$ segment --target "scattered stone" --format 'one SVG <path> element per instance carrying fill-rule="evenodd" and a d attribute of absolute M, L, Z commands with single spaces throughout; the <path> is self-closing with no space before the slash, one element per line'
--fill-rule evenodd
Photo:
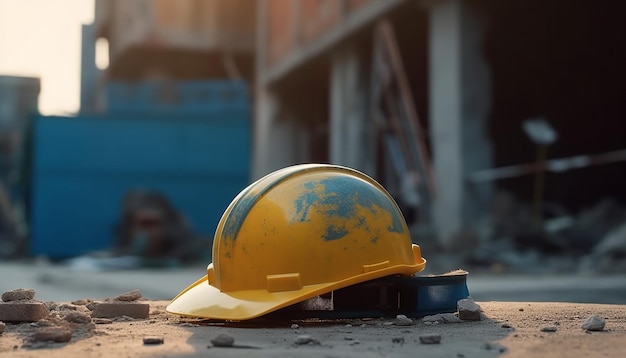
<path fill-rule="evenodd" d="M 459 319 L 464 320 L 474 321 L 478 321 L 482 319 L 480 306 L 470 298 L 462 299 L 457 302 L 458 316 Z"/>
<path fill-rule="evenodd" d="M 11 322 L 35 322 L 48 316 L 49 310 L 44 303 L 35 301 L 11 301 L 9 302 L 0 303 L 0 321 Z"/>
<path fill-rule="evenodd" d="M 463 321 L 453 313 L 445 313 L 441 314 L 437 314 L 423 317 L 422 322 L 426 324 L 431 324 L 436 323 L 434 324 L 443 323 L 459 323 Z"/>
<path fill-rule="evenodd" d="M 63 319 L 66 321 L 74 323 L 84 324 L 92 322 L 92 318 L 86 314 L 79 312 L 74 312 L 72 311 L 65 315 L 64 315 Z"/>
<path fill-rule="evenodd" d="M 605 325 L 605 320 L 604 318 L 597 315 L 590 315 L 585 321 L 582 325 L 582 329 L 589 331 L 601 331 L 604 329 Z"/>
<path fill-rule="evenodd" d="M 352 341 L 353 339 L 353 337 L 346 336 L 345 335 L 344 340 Z"/>
<path fill-rule="evenodd" d="M 309 335 L 300 335 L 298 336 L 297 336 L 294 342 L 294 344 L 299 345 L 303 345 L 312 344 L 316 345 L 320 344 L 320 342 Z"/>
<path fill-rule="evenodd" d="M 57 306 L 56 310 L 69 310 L 76 311 L 77 309 L 78 308 L 74 305 L 70 304 L 64 304 Z"/>
<path fill-rule="evenodd" d="M 112 324 L 113 322 L 113 320 L 106 318 L 94 318 L 92 319 L 93 323 L 98 324 Z"/>
<path fill-rule="evenodd" d="M 39 327 L 57 326 L 58 324 L 58 322 L 50 320 L 51 319 L 41 319 L 32 325 Z"/>
<path fill-rule="evenodd" d="M 519 311 L 522 312 L 524 311 L 524 308 L 519 308 Z"/>
<path fill-rule="evenodd" d="M 215 347 L 232 347 L 234 344 L 234 337 L 231 335 L 227 333 L 222 333 L 210 340 L 211 344 Z"/>
<path fill-rule="evenodd" d="M 291 329 L 297 330 L 298 328 L 299 330 L 299 325 L 294 323 L 294 324 L 291 325 Z"/>
<path fill-rule="evenodd" d="M 360 341 L 359 340 L 355 340 L 351 342 L 350 341 L 350 346 L 352 346 L 360 344 Z"/>
<path fill-rule="evenodd" d="M 93 302 L 89 299 L 81 299 L 73 301 L 72 300 L 71 304 L 79 306 L 85 306 L 91 302 Z"/>
<path fill-rule="evenodd" d="M 7 302 L 19 301 L 30 300 L 34 299 L 36 291 L 33 289 L 29 289 L 20 288 L 4 292 L 1 297 L 2 301 Z"/>
<path fill-rule="evenodd" d="M 120 301 L 118 302 L 103 302 L 92 305 L 88 305 L 92 311 L 91 316 L 99 318 L 112 318 L 126 316 L 133 318 L 144 319 L 149 318 L 149 313 L 150 305 L 147 303 L 141 303 Z"/>
<path fill-rule="evenodd" d="M 392 339 L 392 343 L 403 344 L 404 344 L 405 340 L 404 337 L 395 337 L 393 338 Z"/>
<path fill-rule="evenodd" d="M 428 335 L 423 335 L 419 337 L 419 340 L 421 344 L 440 344 L 441 342 L 441 335 L 435 334 L 430 334 Z"/>
<path fill-rule="evenodd" d="M 546 326 L 541 328 L 541 332 L 557 332 L 557 327 L 555 326 Z"/>
<path fill-rule="evenodd" d="M 502 328 L 509 329 L 513 328 L 510 324 L 506 323 L 505 323 L 501 325 Z"/>
<path fill-rule="evenodd" d="M 147 336 L 143 338 L 143 344 L 146 345 L 154 345 L 163 344 L 164 342 L 164 338 L 159 336 Z"/>
<path fill-rule="evenodd" d="M 1 334 L 5 331 L 6 325 L 5 323 L 0 321 L 0 334 Z"/>
<path fill-rule="evenodd" d="M 394 320 L 395 325 L 400 326 L 409 326 L 413 324 L 413 320 L 409 318 L 405 315 L 397 315 L 395 321 Z"/>
<path fill-rule="evenodd" d="M 142 297 L 142 295 L 140 291 L 136 289 L 136 290 L 129 291 L 122 294 L 116 297 L 115 299 L 119 301 L 124 301 L 126 302 L 135 301 Z"/>
<path fill-rule="evenodd" d="M 37 329 L 33 337 L 34 341 L 44 342 L 58 342 L 56 343 L 69 342 L 72 336 L 72 331 L 70 328 L 62 326 L 52 326 L 48 327 L 42 327 Z"/>

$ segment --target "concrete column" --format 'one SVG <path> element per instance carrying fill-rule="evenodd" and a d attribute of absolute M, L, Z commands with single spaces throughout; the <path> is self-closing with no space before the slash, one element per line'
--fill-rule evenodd
<path fill-rule="evenodd" d="M 371 142 L 370 127 L 368 123 L 367 88 L 361 56 L 354 48 L 347 48 L 338 51 L 333 57 L 330 74 L 330 102 L 329 161 L 334 164 L 342 165 L 354 168 L 370 174 L 374 173 L 375 166 L 374 147 Z"/>
<path fill-rule="evenodd" d="M 433 163 L 434 175 L 438 190 L 433 209 L 434 222 L 443 246 L 451 245 L 456 233 L 469 227 L 483 214 L 490 195 L 490 187 L 470 188 L 466 185 L 465 176 L 472 171 L 491 167 L 491 144 L 487 135 L 487 123 L 490 107 L 490 84 L 489 71 L 481 50 L 481 46 L 485 24 L 477 12 L 464 0 L 442 0 L 431 3 L 430 9 L 429 40 L 430 66 L 429 73 L 430 133 L 432 140 Z"/>

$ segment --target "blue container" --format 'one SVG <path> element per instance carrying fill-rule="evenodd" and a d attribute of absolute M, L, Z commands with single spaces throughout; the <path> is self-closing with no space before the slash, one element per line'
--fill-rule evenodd
<path fill-rule="evenodd" d="M 247 100 L 227 108 L 215 107 L 195 110 L 166 112 L 160 115 L 150 111 L 121 110 L 105 116 L 55 117 L 36 117 L 33 136 L 34 142 L 31 215 L 32 236 L 31 245 L 32 254 L 60 258 L 66 258 L 113 247 L 115 237 L 114 228 L 121 216 L 121 205 L 124 194 L 133 189 L 155 190 L 163 193 L 190 222 L 193 230 L 201 235 L 211 238 L 223 212 L 230 202 L 250 181 L 250 110 Z"/>

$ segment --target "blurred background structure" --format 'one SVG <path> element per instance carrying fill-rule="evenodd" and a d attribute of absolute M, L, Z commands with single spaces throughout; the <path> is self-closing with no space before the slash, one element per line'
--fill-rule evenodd
<path fill-rule="evenodd" d="M 19 212 L 25 238 L 6 253 L 69 258 L 134 242 L 122 252 L 147 255 L 140 233 L 148 233 L 163 242 L 173 224 L 187 247 L 176 252 L 195 252 L 205 260 L 210 254 L 210 237 L 229 201 L 248 183 L 280 167 L 303 162 L 333 163 L 357 168 L 381 182 L 397 200 L 417 241 L 430 256 L 441 255 L 445 260 L 430 260 L 432 270 L 451 269 L 451 263 L 489 268 L 492 272 L 545 270 L 560 271 L 626 272 L 626 100 L 626 24 L 621 18 L 626 6 L 620 1 L 413 0 L 95 0 L 93 23 L 74 30 L 82 34 L 80 112 L 72 116 L 29 116 L 10 107 L 34 109 L 32 97 L 38 87 L 36 79 L 0 78 L 0 120 L 3 142 L 11 143 L 12 130 L 3 123 L 27 123 L 17 131 L 24 136 L 19 165 L 8 160 L 18 182 L 3 177 L 9 212 Z M 129 215 L 122 203 L 129 194 L 146 191 L 161 194 L 182 221 L 167 223 L 165 212 L 151 207 Z M 29 82 L 27 91 L 9 84 L 8 80 Z M 106 65 L 98 65 L 104 51 Z"/>

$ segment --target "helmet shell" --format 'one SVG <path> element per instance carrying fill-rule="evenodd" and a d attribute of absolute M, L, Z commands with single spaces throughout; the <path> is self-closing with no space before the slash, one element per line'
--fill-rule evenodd
<path fill-rule="evenodd" d="M 226 209 L 218 225 L 213 242 L 213 263 L 208 267 L 206 282 L 223 296 L 237 300 L 237 305 L 248 317 L 234 317 L 223 307 L 219 308 L 224 297 L 202 304 L 199 298 L 195 304 L 203 306 L 191 314 L 189 309 L 177 313 L 213 318 L 238 319 L 251 318 L 321 294 L 357 283 L 393 274 L 410 275 L 424 269 L 425 262 L 417 245 L 412 244 L 406 223 L 395 201 L 381 185 L 363 173 L 341 166 L 317 164 L 304 164 L 285 168 L 265 176 L 243 190 Z M 170 305 L 186 294 L 184 290 Z M 196 282 L 193 286 L 208 284 Z"/>

